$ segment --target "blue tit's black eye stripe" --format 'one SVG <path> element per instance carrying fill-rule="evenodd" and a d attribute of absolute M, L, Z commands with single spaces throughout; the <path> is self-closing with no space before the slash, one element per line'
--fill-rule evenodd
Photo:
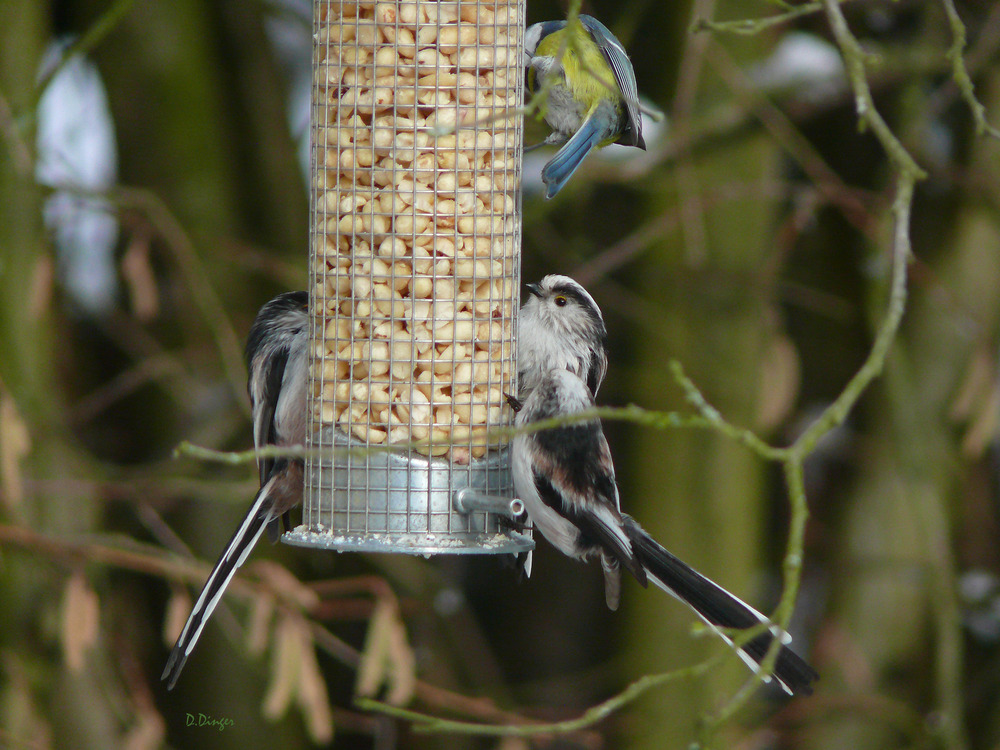
<path fill-rule="evenodd" d="M 563 19 L 553 21 L 543 22 L 541 26 L 541 31 L 539 36 L 539 40 L 543 39 L 549 35 L 566 27 L 567 22 Z"/>

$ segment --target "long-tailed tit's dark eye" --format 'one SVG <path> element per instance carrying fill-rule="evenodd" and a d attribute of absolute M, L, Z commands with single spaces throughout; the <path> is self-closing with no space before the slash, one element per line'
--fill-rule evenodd
<path fill-rule="evenodd" d="M 567 304 L 567 297 L 560 295 L 554 298 L 554 301 L 557 306 L 562 307 Z"/>

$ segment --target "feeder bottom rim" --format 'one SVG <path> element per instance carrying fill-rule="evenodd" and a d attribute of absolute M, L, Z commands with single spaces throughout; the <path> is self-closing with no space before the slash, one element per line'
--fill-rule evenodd
<path fill-rule="evenodd" d="M 534 548 L 534 540 L 517 532 L 493 533 L 386 532 L 348 533 L 339 532 L 323 527 L 301 525 L 282 535 L 282 542 L 295 546 L 321 548 L 344 552 L 374 552 L 422 555 L 445 554 L 510 554 L 529 551 Z"/>

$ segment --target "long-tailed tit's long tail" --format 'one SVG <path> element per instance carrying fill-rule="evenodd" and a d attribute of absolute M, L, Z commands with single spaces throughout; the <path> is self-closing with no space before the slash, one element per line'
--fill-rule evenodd
<path fill-rule="evenodd" d="M 247 515 L 230 540 L 209 576 L 167 661 L 161 677 L 166 683 L 168 691 L 173 688 L 205 625 L 232 579 L 237 569 L 241 566 L 261 535 L 266 525 L 273 517 L 272 510 L 274 506 L 272 493 L 280 477 L 276 474 L 259 491 Z"/>
<path fill-rule="evenodd" d="M 731 645 L 732 640 L 725 631 L 750 628 L 767 621 L 766 617 L 674 556 L 657 542 L 632 518 L 623 513 L 623 523 L 636 555 L 646 571 L 648 580 L 688 605 Z M 811 683 L 819 677 L 816 671 L 790 649 L 781 645 L 774 667 L 774 676 L 785 691 L 791 695 L 812 693 Z M 785 644 L 790 638 L 773 627 L 771 632 L 764 632 L 737 648 L 739 655 L 753 670 L 757 671 L 777 633 Z"/>

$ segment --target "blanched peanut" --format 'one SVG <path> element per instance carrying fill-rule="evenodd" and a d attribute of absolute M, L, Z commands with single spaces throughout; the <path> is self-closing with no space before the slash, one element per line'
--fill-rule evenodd
<path fill-rule="evenodd" d="M 438 327 L 434 329 L 435 336 L 440 340 L 451 340 L 463 342 L 472 342 L 476 332 L 476 327 L 470 316 L 465 318 L 459 318 L 453 321 L 445 321 Z M 464 314 L 459 312 L 455 314 L 460 316 Z"/>
<path fill-rule="evenodd" d="M 338 415 L 338 414 L 332 402 L 324 400 L 319 403 L 318 420 L 323 423 L 329 423 L 335 421 Z"/>
<path fill-rule="evenodd" d="M 451 438 L 448 430 L 443 428 L 433 428 L 431 435 L 431 445 L 427 447 L 427 452 L 432 456 L 437 457 L 446 455 L 450 450 L 450 446 Z"/>
<path fill-rule="evenodd" d="M 328 320 L 325 331 L 325 336 L 326 340 L 346 339 L 350 332 L 350 326 L 349 321 L 341 318 L 337 318 Z"/>

